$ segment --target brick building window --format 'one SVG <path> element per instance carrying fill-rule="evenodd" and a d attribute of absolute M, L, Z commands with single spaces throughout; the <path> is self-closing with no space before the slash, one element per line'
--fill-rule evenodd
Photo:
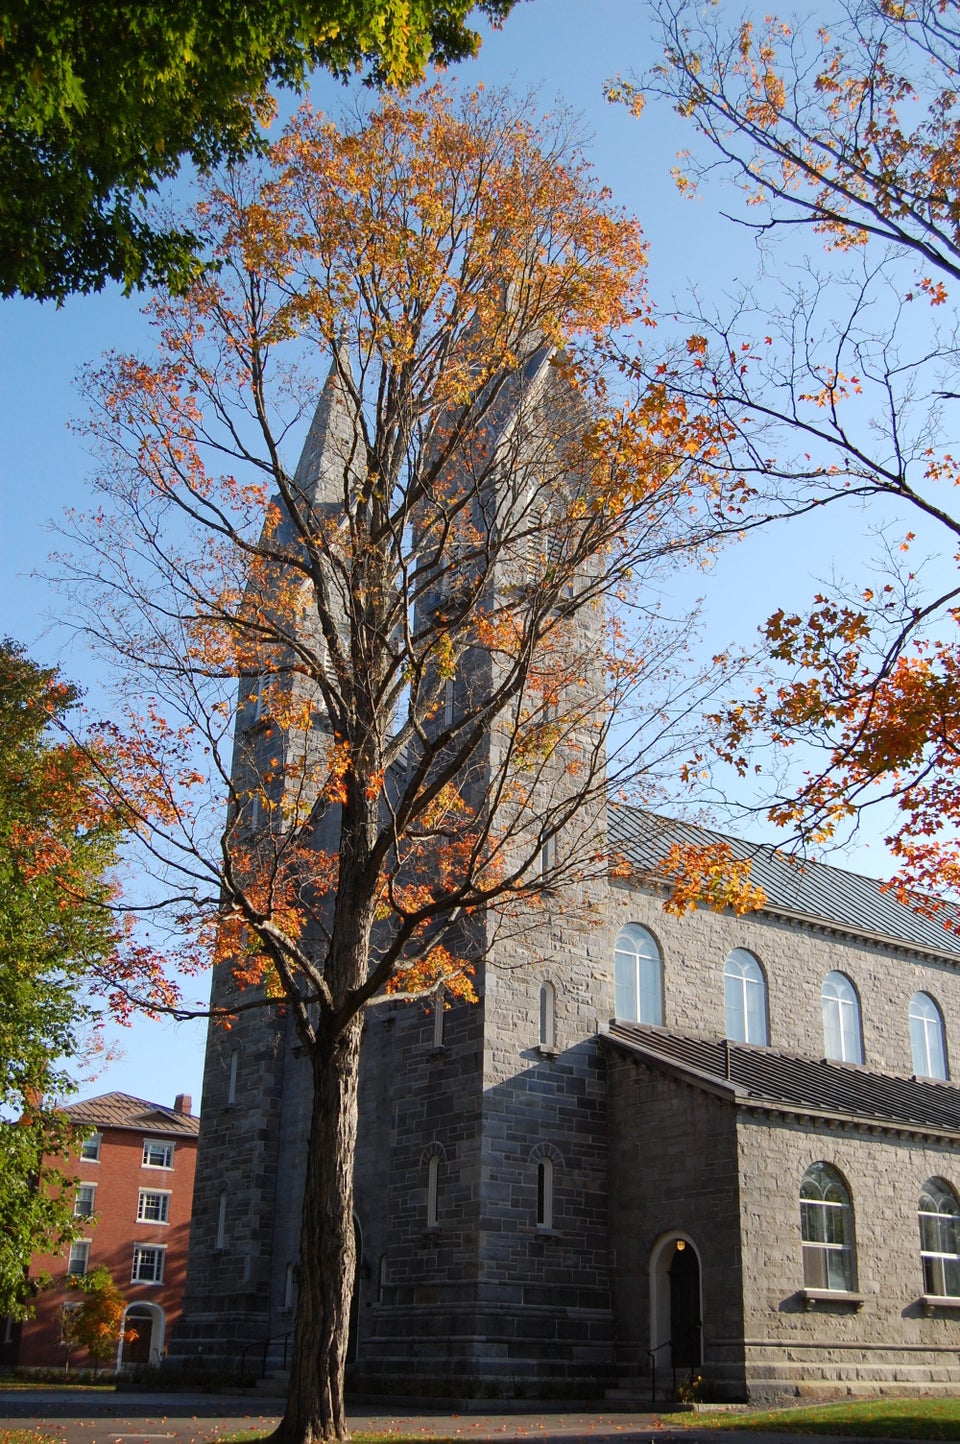
<path fill-rule="evenodd" d="M 145 1139 L 143 1146 L 142 1166 L 145 1167 L 169 1170 L 173 1168 L 174 1144 L 166 1141 L 149 1139 Z"/>
<path fill-rule="evenodd" d="M 724 977 L 726 1036 L 732 1041 L 754 1044 L 767 1045 L 769 1041 L 767 1018 L 767 990 L 763 972 L 756 958 L 748 950 L 737 948 L 732 951 L 725 964 Z"/>
<path fill-rule="evenodd" d="M 83 1141 L 80 1148 L 80 1160 L 88 1162 L 99 1162 L 102 1139 L 101 1135 L 97 1133 L 92 1135 Z"/>
<path fill-rule="evenodd" d="M 926 992 L 918 992 L 913 995 L 909 1007 L 909 1023 L 913 1070 L 916 1075 L 945 1081 L 948 1077 L 943 1016 L 935 1000 Z"/>
<path fill-rule="evenodd" d="M 71 1244 L 67 1267 L 67 1275 L 80 1276 L 86 1275 L 89 1265 L 90 1242 L 77 1240 Z"/>
<path fill-rule="evenodd" d="M 804 1286 L 824 1290 L 853 1291 L 856 1286 L 853 1219 L 849 1193 L 839 1173 L 825 1162 L 815 1162 L 805 1173 L 800 1187 L 802 1247 Z"/>
<path fill-rule="evenodd" d="M 155 1191 L 140 1189 L 139 1194 L 137 1212 L 137 1221 L 158 1224 L 167 1224 L 169 1220 L 170 1191 Z"/>
<path fill-rule="evenodd" d="M 864 1060 L 861 1029 L 859 1000 L 850 979 L 840 972 L 832 971 L 825 978 L 821 992 L 825 1054 L 828 1059 L 846 1063 L 862 1064 Z"/>
<path fill-rule="evenodd" d="M 960 1204 L 953 1189 L 942 1178 L 934 1178 L 927 1181 L 920 1196 L 918 1213 L 924 1293 L 928 1295 L 944 1298 L 960 1298 Z"/>
<path fill-rule="evenodd" d="M 97 1184 L 91 1183 L 81 1183 L 77 1188 L 74 1203 L 74 1216 L 80 1218 L 89 1218 L 95 1213 L 95 1196 Z"/>
<path fill-rule="evenodd" d="M 647 929 L 635 924 L 627 924 L 617 938 L 615 956 L 615 1012 L 618 1019 L 662 1026 L 664 1020 L 662 962 L 659 946 L 653 936 Z"/>
<path fill-rule="evenodd" d="M 152 1283 L 162 1283 L 164 1274 L 165 1246 L 154 1246 L 134 1245 L 131 1277 L 131 1282 Z"/>

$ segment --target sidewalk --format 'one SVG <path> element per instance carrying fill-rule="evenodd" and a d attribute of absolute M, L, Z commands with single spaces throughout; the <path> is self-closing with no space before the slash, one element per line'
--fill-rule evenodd
<path fill-rule="evenodd" d="M 27 1389 L 0 1391 L 0 1424 L 44 1431 L 62 1444 L 201 1444 L 239 1431 L 268 1434 L 277 1424 L 276 1401 L 252 1395 L 93 1393 Z M 697 1414 L 614 1413 L 604 1412 L 501 1414 L 463 1414 L 426 1410 L 415 1413 L 359 1407 L 349 1413 L 350 1429 L 424 1438 L 462 1440 L 464 1444 L 550 1444 L 553 1440 L 589 1444 L 679 1440 L 683 1444 L 718 1444 L 717 1432 L 697 1427 Z M 804 1435 L 736 1433 L 732 1444 L 798 1444 Z M 829 1444 L 829 1436 L 818 1436 L 818 1444 Z"/>

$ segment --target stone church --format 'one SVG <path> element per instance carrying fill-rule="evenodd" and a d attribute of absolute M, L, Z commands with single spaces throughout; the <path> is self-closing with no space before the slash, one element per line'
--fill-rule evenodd
<path fill-rule="evenodd" d="M 545 906 L 520 936 L 478 948 L 476 1005 L 384 1003 L 368 1011 L 363 1043 L 355 1210 L 359 1263 L 350 1344 L 351 1380 L 365 1394 L 441 1397 L 648 1398 L 695 1374 L 713 1397 L 762 1399 L 800 1392 L 946 1390 L 960 1385 L 960 1090 L 949 1081 L 960 1060 L 960 933 L 908 909 L 875 881 L 817 863 L 798 865 L 772 849 L 729 840 L 767 896 L 762 910 L 742 917 L 699 910 L 679 919 L 664 913 L 656 866 L 673 842 L 703 839 L 703 831 L 612 803 L 592 824 L 630 866 L 596 890 L 590 919 Z M 180 1359 L 283 1370 L 293 1326 L 310 1077 L 287 1019 L 253 1010 L 208 1038 L 187 1291 L 171 1353 Z M 319 485 L 339 421 L 325 393 L 297 475 L 301 485 Z M 237 749 L 257 728 L 253 708 L 240 707 Z"/>

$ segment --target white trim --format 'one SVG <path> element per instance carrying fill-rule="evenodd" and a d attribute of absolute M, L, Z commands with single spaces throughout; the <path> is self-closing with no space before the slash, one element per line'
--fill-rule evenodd
<path fill-rule="evenodd" d="M 138 1197 L 136 1222 L 149 1224 L 157 1226 L 169 1226 L 169 1213 L 172 1191 L 168 1189 L 155 1189 L 140 1187 Z M 165 1200 L 160 1206 L 163 1217 L 155 1218 L 146 1216 L 144 1212 L 144 1203 L 146 1198 L 153 1198 Z"/>
<path fill-rule="evenodd" d="M 175 1145 L 172 1140 L 168 1140 L 144 1137 L 141 1167 L 162 1171 L 172 1171 L 174 1164 Z M 164 1156 L 169 1158 L 169 1162 L 157 1163 L 148 1160 L 148 1154 L 154 1150 L 163 1151 Z"/>
<path fill-rule="evenodd" d="M 102 1133 L 96 1132 L 81 1141 L 79 1156 L 79 1161 L 87 1163 L 99 1163 L 100 1159 L 103 1137 Z M 85 1155 L 84 1149 L 96 1143 L 96 1151 L 94 1156 Z"/>
<path fill-rule="evenodd" d="M 167 1246 L 163 1244 L 145 1244 L 135 1243 L 133 1247 L 133 1256 L 131 1270 L 131 1283 L 154 1285 L 160 1285 L 164 1282 L 165 1268 L 165 1258 Z M 150 1278 L 140 1277 L 138 1273 L 138 1268 L 141 1261 L 148 1254 L 159 1254 L 159 1277 Z"/>

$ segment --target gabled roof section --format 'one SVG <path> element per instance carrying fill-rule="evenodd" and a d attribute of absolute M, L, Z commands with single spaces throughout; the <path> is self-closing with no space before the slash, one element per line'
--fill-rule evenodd
<path fill-rule="evenodd" d="M 647 1065 L 736 1104 L 779 1113 L 791 1113 L 907 1132 L 960 1138 L 960 1090 L 951 1085 L 872 1073 L 859 1067 L 786 1055 L 766 1048 L 724 1041 L 716 1042 L 695 1039 L 652 1026 L 615 1021 L 604 1035 L 608 1044 L 643 1061 Z"/>
<path fill-rule="evenodd" d="M 200 1121 L 198 1117 L 119 1092 L 112 1092 L 67 1105 L 63 1110 L 73 1122 L 98 1128 L 121 1128 L 157 1135 L 194 1137 L 198 1134 Z"/>
<path fill-rule="evenodd" d="M 881 881 L 818 862 L 796 859 L 770 845 L 753 843 L 693 825 L 658 816 L 628 805 L 613 804 L 609 812 L 609 836 L 612 846 L 622 851 L 640 880 L 655 883 L 662 875 L 662 861 L 672 845 L 727 843 L 736 859 L 751 861 L 750 880 L 763 888 L 767 899 L 761 913 L 830 926 L 842 931 L 933 954 L 953 962 L 960 962 L 960 919 L 956 906 L 946 903 L 931 916 L 924 916 L 899 901 L 894 891 L 884 891 Z"/>

